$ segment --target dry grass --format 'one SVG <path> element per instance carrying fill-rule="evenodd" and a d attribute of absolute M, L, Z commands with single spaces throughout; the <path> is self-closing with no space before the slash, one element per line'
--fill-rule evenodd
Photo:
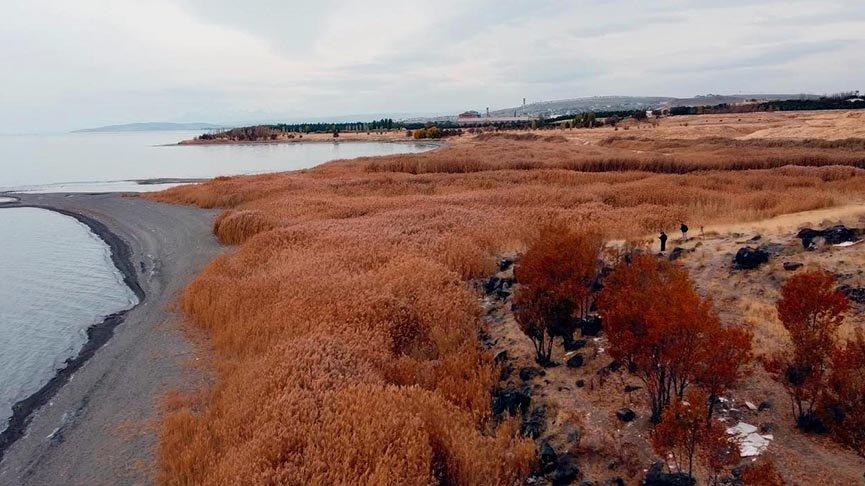
<path fill-rule="evenodd" d="M 183 311 L 211 336 L 217 376 L 213 389 L 196 404 L 177 405 L 164 424 L 159 449 L 160 481 L 166 484 L 286 483 L 301 484 L 428 484 L 443 481 L 462 484 L 514 484 L 525 478 L 534 455 L 534 443 L 515 436 L 515 424 L 507 421 L 495 428 L 490 416 L 490 393 L 498 374 L 476 338 L 481 327 L 478 301 L 463 280 L 490 273 L 495 255 L 523 247 L 539 226 L 553 219 L 612 238 L 636 237 L 686 221 L 692 226 L 748 220 L 860 201 L 865 195 L 865 171 L 847 167 L 788 167 L 769 170 L 707 172 L 681 175 L 640 172 L 588 172 L 551 168 L 569 143 L 494 139 L 459 143 L 432 153 L 337 162 L 302 172 L 219 179 L 148 196 L 158 200 L 227 209 L 213 229 L 222 242 L 242 243 L 234 252 L 215 260 L 182 296 Z"/>

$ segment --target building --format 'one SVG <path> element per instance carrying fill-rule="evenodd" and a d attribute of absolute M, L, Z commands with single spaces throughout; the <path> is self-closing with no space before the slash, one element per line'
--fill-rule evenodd
<path fill-rule="evenodd" d="M 481 114 L 480 113 L 476 111 L 471 110 L 462 113 L 458 115 L 459 120 L 460 119 L 474 119 L 481 118 Z"/>

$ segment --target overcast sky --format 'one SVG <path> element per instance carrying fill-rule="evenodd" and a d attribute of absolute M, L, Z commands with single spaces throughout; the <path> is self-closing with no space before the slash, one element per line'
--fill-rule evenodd
<path fill-rule="evenodd" d="M 865 88 L 865 1 L 695 1 L 691 2 L 605 1 L 426 0 L 422 1 L 250 0 L 0 0 L 0 133 L 48 131 L 139 121 L 193 121 L 222 122 L 370 113 L 453 113 L 464 109 L 503 108 L 518 105 L 524 96 L 531 101 L 611 94 L 681 96 L 710 93 L 810 92 L 822 93 Z"/>

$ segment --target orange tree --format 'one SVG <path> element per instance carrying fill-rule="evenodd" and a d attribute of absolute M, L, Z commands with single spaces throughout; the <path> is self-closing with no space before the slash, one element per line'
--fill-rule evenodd
<path fill-rule="evenodd" d="M 703 355 L 694 361 L 694 382 L 708 392 L 707 412 L 706 416 L 707 422 L 711 420 L 714 408 L 720 396 L 727 390 L 735 386 L 742 377 L 746 364 L 751 361 L 752 337 L 751 333 L 744 329 L 735 327 L 710 326 L 706 340 L 711 345 L 702 347 Z"/>
<path fill-rule="evenodd" d="M 515 269 L 515 276 L 519 284 L 514 295 L 514 312 L 521 329 L 534 343 L 537 363 L 544 365 L 550 364 L 554 336 L 562 333 L 562 329 L 570 329 L 572 335 L 575 317 L 584 317 L 591 305 L 592 293 L 591 288 L 597 277 L 600 263 L 601 240 L 597 236 L 577 234 L 562 224 L 552 224 L 542 228 L 536 240 L 524 255 Z"/>
<path fill-rule="evenodd" d="M 844 294 L 836 290 L 836 282 L 833 276 L 825 271 L 817 270 L 798 274 L 787 281 L 781 290 L 781 298 L 777 303 L 778 316 L 790 336 L 792 344 L 792 356 L 779 354 L 767 359 L 764 364 L 766 368 L 787 390 L 791 398 L 791 404 L 798 427 L 805 429 L 821 430 L 823 425 L 816 424 L 815 410 L 826 388 L 826 379 L 832 354 L 835 348 L 836 334 L 849 307 L 849 302 Z"/>
<path fill-rule="evenodd" d="M 719 336 L 726 335 L 711 301 L 700 297 L 686 271 L 677 264 L 648 255 L 633 255 L 620 261 L 606 280 L 604 290 L 598 298 L 599 309 L 610 344 L 610 353 L 613 358 L 622 362 L 645 383 L 649 396 L 653 422 L 657 423 L 672 397 L 682 398 L 689 384 L 699 378 L 712 386 L 711 392 L 717 393 L 738 378 L 740 360 L 730 364 L 731 370 L 724 371 L 724 378 L 710 384 L 708 376 L 710 368 L 717 364 L 718 356 L 740 357 L 748 354 L 737 349 L 720 349 L 717 344 L 750 348 L 746 335 L 736 333 L 720 344 L 713 341 Z"/>
<path fill-rule="evenodd" d="M 865 458 L 865 333 L 861 329 L 856 332 L 855 338 L 836 349 L 831 361 L 832 367 L 829 377 L 824 406 L 829 417 L 830 428 L 833 434 L 839 441 L 855 450 L 859 454 Z"/>

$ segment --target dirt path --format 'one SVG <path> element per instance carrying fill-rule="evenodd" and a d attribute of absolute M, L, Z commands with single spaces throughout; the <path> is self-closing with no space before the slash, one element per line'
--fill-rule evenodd
<path fill-rule="evenodd" d="M 132 271 L 145 296 L 143 302 L 129 312 L 110 338 L 53 396 L 47 404 L 33 413 L 26 434 L 9 447 L 0 463 L 0 485 L 146 484 L 152 482 L 152 461 L 156 419 L 161 398 L 170 389 L 199 385 L 205 377 L 187 364 L 195 359 L 193 348 L 180 330 L 177 317 L 170 308 L 179 292 L 222 249 L 210 232 L 215 212 L 188 207 L 162 204 L 116 194 L 91 195 L 81 194 L 20 195 L 20 204 L 52 208 L 96 221 L 111 235 L 122 240 L 129 249 L 127 272 Z"/>

